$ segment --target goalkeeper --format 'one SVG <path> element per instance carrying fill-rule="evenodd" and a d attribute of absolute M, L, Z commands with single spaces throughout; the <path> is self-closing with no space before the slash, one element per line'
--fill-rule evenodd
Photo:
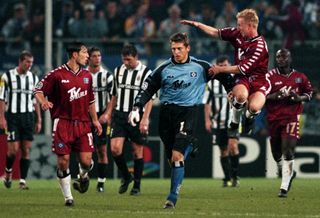
<path fill-rule="evenodd" d="M 170 45 L 172 53 L 172 57 L 156 68 L 143 84 L 141 89 L 135 99 L 134 107 L 129 116 L 129 121 L 134 127 L 140 119 L 140 113 L 143 107 L 160 88 L 160 94 L 159 133 L 160 137 L 164 144 L 166 155 L 171 167 L 171 187 L 164 206 L 165 209 L 171 209 L 175 207 L 184 176 L 184 162 L 189 154 L 196 151 L 198 147 L 194 144 L 193 129 L 195 121 L 196 106 L 202 103 L 205 88 L 207 81 L 214 78 L 207 72 L 211 66 L 208 62 L 189 56 L 190 48 L 188 36 L 184 33 L 176 33 L 171 36 L 170 41 Z M 231 90 L 234 82 L 230 74 L 218 74 L 215 78 L 220 80 L 223 84 L 227 91 Z"/>

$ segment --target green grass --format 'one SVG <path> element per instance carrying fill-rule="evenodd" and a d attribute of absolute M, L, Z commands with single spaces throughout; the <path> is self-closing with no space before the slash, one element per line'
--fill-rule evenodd
<path fill-rule="evenodd" d="M 278 199 L 277 194 L 280 183 L 280 179 L 242 179 L 240 188 L 221 188 L 222 184 L 220 180 L 205 179 L 185 179 L 177 206 L 175 210 L 166 210 L 162 209 L 169 187 L 169 180 L 151 179 L 144 179 L 142 185 L 142 195 L 137 197 L 131 196 L 127 193 L 120 195 L 117 192 L 119 184 L 119 180 L 108 180 L 106 183 L 106 189 L 105 193 L 97 193 L 95 190 L 96 181 L 92 179 L 89 191 L 83 195 L 73 191 L 75 206 L 72 208 L 65 208 L 64 201 L 56 180 L 37 180 L 29 181 L 30 190 L 26 191 L 22 191 L 18 189 L 18 181 L 14 181 L 12 188 L 7 191 L 2 184 L 0 187 L 0 217 L 6 218 L 9 217 L 39 217 L 43 218 L 84 217 L 125 217 L 129 218 L 140 217 L 151 217 L 155 218 L 162 217 L 320 217 L 320 179 L 295 179 L 291 190 L 287 199 Z"/>

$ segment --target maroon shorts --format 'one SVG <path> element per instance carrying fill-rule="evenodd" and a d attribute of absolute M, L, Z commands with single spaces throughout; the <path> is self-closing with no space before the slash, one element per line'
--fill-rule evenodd
<path fill-rule="evenodd" d="M 269 93 L 270 85 L 269 81 L 267 80 L 265 75 L 253 75 L 249 76 L 241 75 L 237 75 L 235 79 L 236 79 L 236 85 L 240 84 L 244 85 L 247 89 L 250 97 L 251 93 L 252 94 L 256 92 L 260 92 L 266 96 Z"/>
<path fill-rule="evenodd" d="M 269 121 L 268 124 L 271 145 L 281 145 L 281 139 L 284 138 L 294 138 L 298 139 L 300 138 L 299 131 L 299 121 L 297 120 L 277 120 L 275 121 Z"/>
<path fill-rule="evenodd" d="M 60 119 L 58 118 L 54 120 L 52 138 L 53 142 L 52 147 L 52 151 L 59 155 L 71 154 L 71 151 L 78 152 L 93 152 L 94 150 L 93 138 L 91 130 L 91 122 L 74 121 L 70 120 Z"/>

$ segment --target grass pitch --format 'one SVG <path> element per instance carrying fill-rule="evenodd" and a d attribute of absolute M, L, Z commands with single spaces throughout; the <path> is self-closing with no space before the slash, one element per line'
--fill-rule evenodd
<path fill-rule="evenodd" d="M 35 180 L 27 182 L 31 190 L 25 191 L 18 190 L 18 181 L 14 181 L 11 189 L 6 189 L 1 183 L 0 190 L 0 217 L 25 217 L 57 218 L 106 217 L 151 217 L 155 218 L 162 217 L 279 217 L 320 217 L 320 179 L 295 179 L 292 188 L 289 193 L 288 198 L 284 199 L 277 198 L 277 195 L 280 184 L 280 179 L 264 179 L 241 179 L 241 183 L 239 188 L 221 188 L 222 183 L 221 180 L 206 179 L 185 179 L 177 205 L 176 209 L 172 210 L 164 210 L 162 207 L 168 193 L 170 181 L 167 179 L 163 180 L 159 179 L 144 179 L 142 182 L 142 194 L 138 197 L 129 195 L 130 187 L 127 193 L 121 195 L 117 193 L 120 180 L 108 180 L 105 185 L 106 190 L 103 194 L 95 192 L 96 180 L 91 180 L 90 188 L 88 192 L 82 195 L 73 190 L 73 194 L 75 201 L 75 206 L 71 208 L 65 208 L 64 201 L 57 180 Z"/>

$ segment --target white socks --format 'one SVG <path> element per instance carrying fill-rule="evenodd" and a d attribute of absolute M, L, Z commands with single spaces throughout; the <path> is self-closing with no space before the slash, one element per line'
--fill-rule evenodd
<path fill-rule="evenodd" d="M 71 191 L 71 184 L 70 186 L 71 180 L 71 176 L 70 174 L 66 177 L 62 178 L 58 178 L 59 184 L 62 192 L 65 199 L 65 200 L 72 199 L 73 199 L 73 197 Z"/>
<path fill-rule="evenodd" d="M 289 184 L 292 176 L 293 176 L 293 170 L 294 160 L 283 160 L 282 173 L 282 182 L 280 188 L 280 189 L 284 189 L 284 190 L 288 191 Z"/>

